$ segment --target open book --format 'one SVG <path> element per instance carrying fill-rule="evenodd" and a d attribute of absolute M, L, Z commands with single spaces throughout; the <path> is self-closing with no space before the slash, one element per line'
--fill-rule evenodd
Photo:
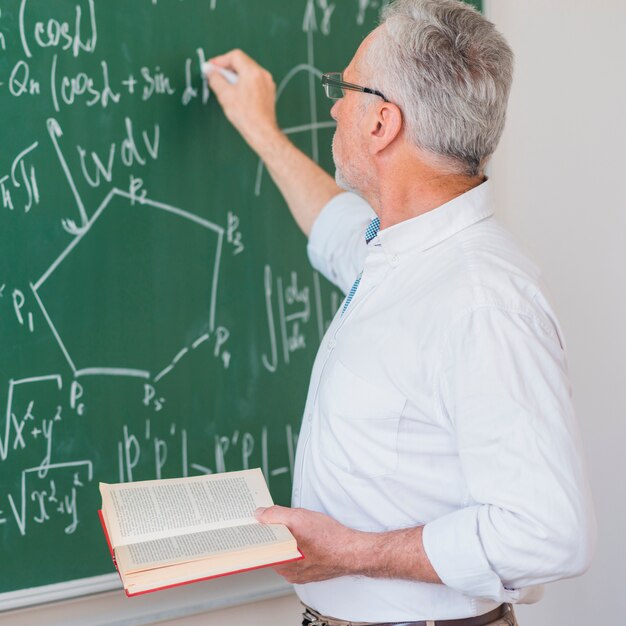
<path fill-rule="evenodd" d="M 128 596 L 303 558 L 295 539 L 286 526 L 279 524 L 262 524 L 255 519 L 254 512 L 257 507 L 269 507 L 273 503 L 261 470 L 255 469 L 204 476 L 114 484 L 100 483 L 102 508 L 99 513 L 112 557 Z"/>

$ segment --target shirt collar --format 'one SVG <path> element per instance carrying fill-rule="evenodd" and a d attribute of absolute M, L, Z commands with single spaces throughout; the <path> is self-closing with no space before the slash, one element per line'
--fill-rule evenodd
<path fill-rule="evenodd" d="M 494 214 L 491 192 L 491 185 L 489 181 L 485 182 L 465 193 L 438 207 L 414 218 L 409 219 L 379 231 L 376 238 L 372 243 L 381 247 L 388 259 L 392 259 L 395 266 L 403 255 L 417 251 L 424 251 L 435 246 L 464 229 Z"/>

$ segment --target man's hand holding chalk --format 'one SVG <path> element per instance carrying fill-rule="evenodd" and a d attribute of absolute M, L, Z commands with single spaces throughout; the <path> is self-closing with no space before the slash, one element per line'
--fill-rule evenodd
<path fill-rule="evenodd" d="M 216 71 L 220 73 L 230 84 L 236 84 L 238 81 L 238 75 L 234 72 L 230 70 L 220 67 L 214 64 L 210 61 L 206 61 L 203 65 L 203 72 L 207 77 L 211 72 Z"/>
<path fill-rule="evenodd" d="M 203 71 L 211 89 L 215 94 L 227 117 L 253 149 L 258 152 L 280 131 L 276 120 L 275 109 L 276 87 L 270 73 L 259 65 L 241 50 L 236 49 L 222 55 L 211 58 L 203 66 Z"/>

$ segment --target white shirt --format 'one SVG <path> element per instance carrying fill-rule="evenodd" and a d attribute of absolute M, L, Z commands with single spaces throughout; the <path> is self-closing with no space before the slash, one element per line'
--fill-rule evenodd
<path fill-rule="evenodd" d="M 376 532 L 425 525 L 423 537 L 426 554 L 445 585 L 351 576 L 295 586 L 301 600 L 324 614 L 353 621 L 394 621 L 463 618 L 485 613 L 503 602 L 534 602 L 541 596 L 541 583 L 577 575 L 587 568 L 593 549 L 595 525 L 568 380 L 563 338 L 557 322 L 540 289 L 538 269 L 522 254 L 493 217 L 488 182 L 436 209 L 385 229 L 366 246 L 363 234 L 374 212 L 356 194 L 344 193 L 330 201 L 313 225 L 308 250 L 312 265 L 347 293 L 359 271 L 364 271 L 356 293 L 343 316 L 340 308 L 322 342 L 314 365 L 297 450 L 292 505 L 326 513 L 350 528 Z"/>

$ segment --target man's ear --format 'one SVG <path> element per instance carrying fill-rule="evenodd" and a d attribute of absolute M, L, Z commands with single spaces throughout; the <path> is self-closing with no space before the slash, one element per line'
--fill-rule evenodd
<path fill-rule="evenodd" d="M 376 107 L 371 122 L 372 124 L 370 142 L 372 154 L 376 154 L 382 151 L 386 148 L 397 138 L 401 131 L 403 122 L 402 112 L 398 106 L 392 103 L 384 102 Z"/>

